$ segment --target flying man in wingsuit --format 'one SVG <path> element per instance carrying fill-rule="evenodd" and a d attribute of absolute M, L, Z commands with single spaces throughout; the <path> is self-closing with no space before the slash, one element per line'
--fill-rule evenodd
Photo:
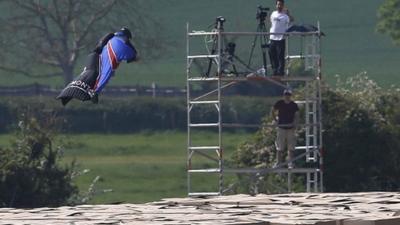
<path fill-rule="evenodd" d="M 81 74 L 66 86 L 56 98 L 61 100 L 62 104 L 65 106 L 68 102 L 74 98 L 82 101 L 86 101 L 90 100 L 94 103 L 98 103 L 98 96 L 123 60 L 129 63 L 138 59 L 136 50 L 130 41 L 133 38 L 131 33 L 128 28 L 124 28 L 114 33 L 109 33 L 100 40 L 93 51 L 88 55 L 86 65 Z"/>

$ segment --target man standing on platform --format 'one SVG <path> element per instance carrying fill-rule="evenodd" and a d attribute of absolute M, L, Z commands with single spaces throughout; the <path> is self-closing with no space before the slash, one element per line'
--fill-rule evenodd
<path fill-rule="evenodd" d="M 278 76 L 283 76 L 285 67 L 285 48 L 286 50 L 285 36 L 281 33 L 285 33 L 288 28 L 290 23 L 294 20 L 290 14 L 288 9 L 284 7 L 284 0 L 276 0 L 276 11 L 272 11 L 270 18 L 271 22 L 270 35 L 270 39 L 269 54 L 272 68 L 273 72 L 273 75 Z"/>
<path fill-rule="evenodd" d="M 277 151 L 277 160 L 274 167 L 278 166 L 282 161 L 282 156 L 283 152 L 287 147 L 288 155 L 288 162 L 289 160 L 288 168 L 293 168 L 293 163 L 291 162 L 293 158 L 293 151 L 295 150 L 296 140 L 296 129 L 299 119 L 299 107 L 295 102 L 291 100 L 292 92 L 290 89 L 285 89 L 283 95 L 283 99 L 276 102 L 273 107 L 271 113 L 272 117 L 277 124 L 277 138 L 275 143 Z"/>

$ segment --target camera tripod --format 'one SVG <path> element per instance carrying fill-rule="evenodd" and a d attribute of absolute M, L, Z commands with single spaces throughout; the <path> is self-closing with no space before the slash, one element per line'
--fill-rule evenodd
<path fill-rule="evenodd" d="M 225 50 L 223 53 L 224 58 L 222 63 L 221 68 L 222 73 L 235 75 L 237 77 L 242 74 L 247 74 L 253 72 L 254 70 L 249 66 L 240 58 L 235 54 L 236 44 L 232 41 L 227 43 Z M 242 70 L 239 72 L 236 65 L 238 65 Z M 232 66 L 232 71 L 228 70 L 228 66 Z M 235 63 L 238 62 L 238 64 Z"/>
<path fill-rule="evenodd" d="M 258 40 L 259 39 L 260 43 L 260 47 L 262 52 L 263 66 L 264 72 L 265 70 L 265 75 L 267 75 L 267 50 L 269 47 L 267 35 L 260 35 L 256 34 L 252 43 L 249 60 L 247 66 L 250 68 L 253 57 L 255 47 Z M 265 22 L 268 15 L 267 10 L 268 12 L 269 8 L 265 8 L 260 6 L 259 5 L 257 14 L 258 24 L 256 31 L 257 33 L 260 32 L 264 33 L 268 32 L 266 26 L 266 22 Z"/>
<path fill-rule="evenodd" d="M 220 16 L 216 18 L 214 29 L 215 29 L 220 32 L 221 32 L 224 30 L 223 25 L 225 21 L 226 21 L 224 17 Z M 210 55 L 215 55 L 217 51 L 218 45 L 218 36 L 214 36 L 213 39 L 212 47 Z M 209 77 L 211 70 L 213 62 L 213 59 L 211 58 L 209 58 L 208 66 L 207 70 L 205 74 L 206 77 Z M 219 51 L 222 52 L 222 50 Z"/>
<path fill-rule="evenodd" d="M 233 40 L 229 41 L 224 37 L 220 44 L 221 44 L 219 52 L 221 57 L 222 57 L 220 67 L 220 73 L 222 74 L 239 76 L 240 73 L 246 74 L 249 72 L 253 71 L 246 63 L 235 54 L 236 45 Z M 217 31 L 224 32 L 223 24 L 226 20 L 221 16 L 216 18 L 214 29 L 219 30 Z M 211 56 L 212 55 L 216 54 L 218 50 L 218 36 L 214 35 L 212 42 L 212 48 L 210 52 Z M 213 58 L 209 58 L 208 67 L 205 76 L 209 78 L 211 71 L 213 62 Z M 236 65 L 234 61 L 237 61 L 240 65 L 246 69 L 246 72 L 239 72 Z"/>

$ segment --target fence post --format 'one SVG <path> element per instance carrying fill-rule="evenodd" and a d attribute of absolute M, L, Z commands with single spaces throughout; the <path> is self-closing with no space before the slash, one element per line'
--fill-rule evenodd
<path fill-rule="evenodd" d="M 156 86 L 155 82 L 152 82 L 152 97 L 155 98 L 156 96 Z"/>

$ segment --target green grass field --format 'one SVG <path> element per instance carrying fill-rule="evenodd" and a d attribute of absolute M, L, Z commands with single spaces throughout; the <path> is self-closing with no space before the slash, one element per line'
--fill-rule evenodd
<path fill-rule="evenodd" d="M 64 140 L 68 143 L 65 152 L 64 163 L 70 163 L 74 158 L 80 165 L 80 170 L 87 169 L 91 171 L 77 178 L 77 183 L 81 191 L 85 192 L 96 176 L 102 177 L 96 185 L 98 193 L 90 202 L 95 204 L 120 202 L 139 203 L 157 200 L 169 197 L 182 197 L 187 194 L 186 177 L 186 144 L 187 136 L 185 132 L 166 131 L 164 132 L 145 132 L 137 134 L 108 135 L 102 134 L 66 135 Z M 237 145 L 251 135 L 244 133 L 231 134 L 227 133 L 223 138 L 227 157 L 235 150 Z M 203 132 L 195 136 L 198 143 L 205 143 L 209 140 L 214 138 L 216 133 Z M 0 135 L 0 146 L 7 146 L 10 141 L 11 135 Z M 216 180 L 212 177 L 201 181 L 212 183 Z M 112 189 L 112 192 L 100 193 L 106 189 Z"/>
<path fill-rule="evenodd" d="M 381 85 L 388 86 L 394 84 L 398 84 L 400 48 L 394 46 L 388 37 L 375 32 L 375 27 L 377 20 L 377 10 L 383 0 L 354 0 L 342 1 L 320 0 L 316 1 L 304 0 L 287 1 L 287 5 L 295 19 L 295 24 L 316 24 L 318 20 L 326 36 L 322 41 L 323 63 L 323 72 L 325 77 L 331 84 L 335 80 L 334 75 L 351 76 L 364 71 Z M 225 24 L 225 31 L 255 31 L 257 23 L 255 17 L 257 5 L 263 5 L 273 8 L 275 0 L 208 0 L 196 1 L 174 0 L 148 0 L 144 2 L 149 6 L 149 14 L 156 20 L 160 22 L 163 28 L 161 32 L 166 39 L 174 42 L 171 51 L 165 53 L 160 60 L 148 60 L 134 65 L 122 65 L 116 75 L 111 81 L 110 85 L 134 85 L 138 84 L 149 85 L 153 82 L 163 86 L 185 86 L 186 22 L 190 23 L 192 30 L 209 30 L 209 25 L 213 23 L 217 16 L 223 16 L 228 20 Z M 47 79 L 35 80 L 25 77 L 1 74 L 0 81 L 2 85 L 13 85 L 37 82 L 62 86 L 62 79 Z M 76 72 L 80 73 L 81 65 Z"/>

